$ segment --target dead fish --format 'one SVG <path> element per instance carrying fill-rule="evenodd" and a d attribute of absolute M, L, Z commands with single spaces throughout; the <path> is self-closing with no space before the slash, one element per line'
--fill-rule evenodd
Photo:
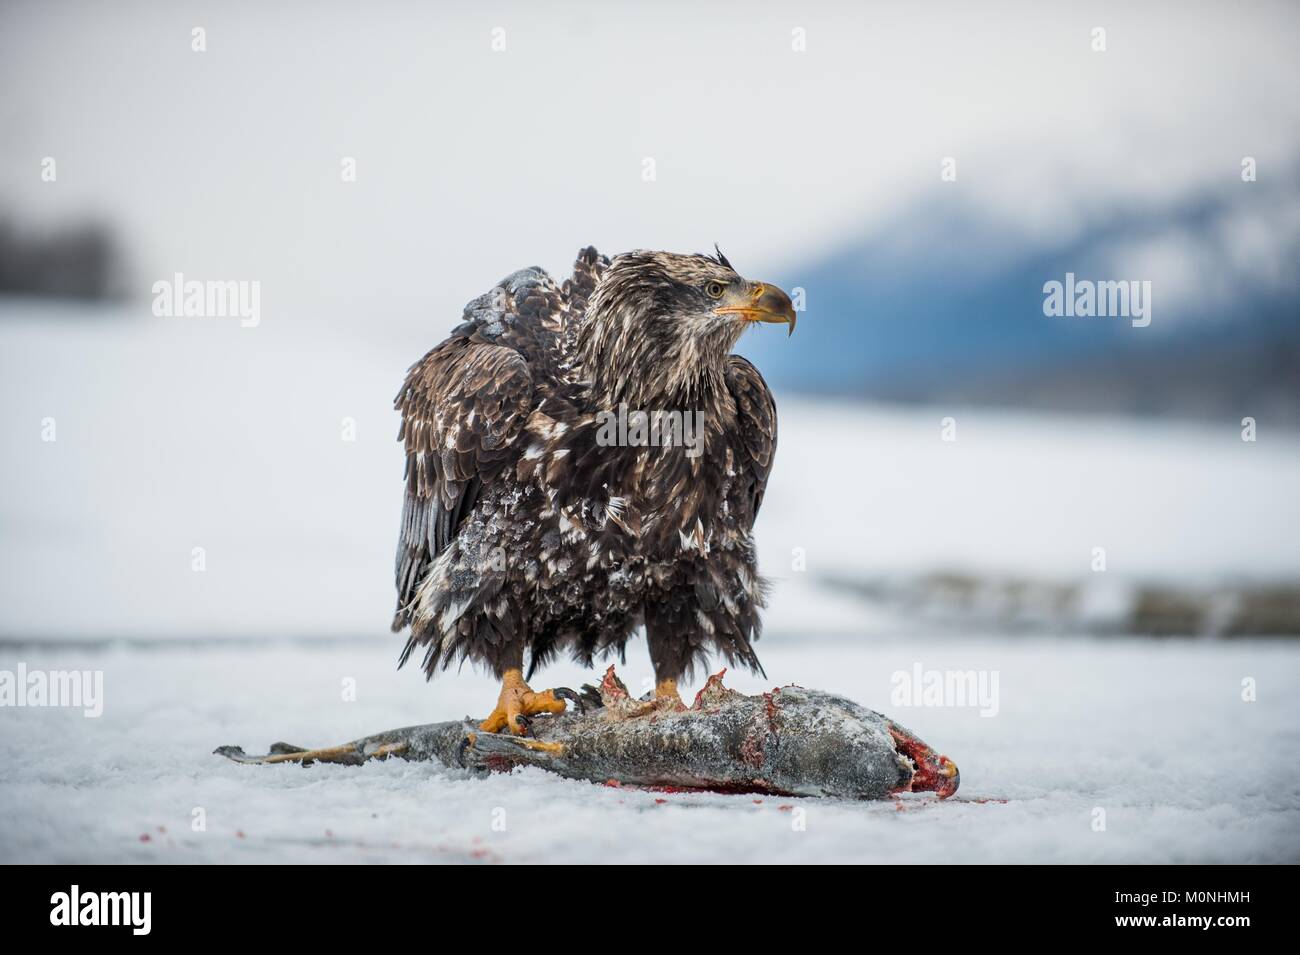
<path fill-rule="evenodd" d="M 240 747 L 222 746 L 215 752 L 242 763 L 313 762 L 361 763 L 368 759 L 396 756 L 412 760 L 436 760 L 448 766 L 501 771 L 530 764 L 572 779 L 632 786 L 741 793 L 869 799 L 905 792 L 936 792 L 941 799 L 956 793 L 960 778 L 956 765 L 897 723 L 844 697 L 791 685 L 752 697 L 723 687 L 723 672 L 710 677 L 689 708 L 670 700 L 633 699 L 610 666 L 599 687 L 585 686 L 582 694 L 566 691 L 578 709 L 534 717 L 527 737 L 482 732 L 471 719 L 415 726 L 369 736 L 337 747 L 310 750 L 277 742 L 265 756 L 247 756 Z"/>

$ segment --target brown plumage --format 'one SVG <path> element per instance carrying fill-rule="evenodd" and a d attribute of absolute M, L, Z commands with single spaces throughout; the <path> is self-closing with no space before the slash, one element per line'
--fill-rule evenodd
<path fill-rule="evenodd" d="M 743 330 L 756 321 L 795 323 L 789 299 L 777 288 L 744 280 L 723 257 L 641 252 L 605 259 L 589 248 L 579 254 L 572 277 L 560 287 L 540 268 L 517 271 L 466 307 L 463 323 L 411 369 L 396 401 L 406 453 L 406 497 L 397 556 L 395 630 L 410 629 L 401 662 L 421 647 L 426 674 L 468 658 L 502 674 L 567 652 L 585 664 L 611 653 L 622 655 L 631 633 L 644 624 L 657 680 L 676 680 L 713 651 L 732 663 L 759 669 L 751 644 L 759 635 L 765 585 L 758 574 L 751 532 L 776 452 L 776 412 L 770 391 L 754 366 L 730 352 Z M 635 424 L 665 423 L 657 446 L 639 440 L 651 431 Z M 620 414 L 634 425 L 623 432 L 611 427 Z"/>

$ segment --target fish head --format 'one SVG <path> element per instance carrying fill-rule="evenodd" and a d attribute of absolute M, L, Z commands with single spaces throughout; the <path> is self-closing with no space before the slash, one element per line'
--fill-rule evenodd
<path fill-rule="evenodd" d="M 909 731 L 889 720 L 889 731 L 895 743 L 896 751 L 914 767 L 908 788 L 900 791 L 919 792 L 935 792 L 942 800 L 956 793 L 960 783 L 960 774 L 955 763 L 946 756 L 938 753 Z"/>
<path fill-rule="evenodd" d="M 960 781 L 956 765 L 910 732 L 882 715 L 842 697 L 796 687 L 786 687 L 765 696 L 768 701 L 767 718 L 777 743 L 771 768 L 774 783 L 798 794 L 835 796 L 843 798 L 879 798 L 903 792 L 934 792 L 942 799 L 954 794 Z"/>

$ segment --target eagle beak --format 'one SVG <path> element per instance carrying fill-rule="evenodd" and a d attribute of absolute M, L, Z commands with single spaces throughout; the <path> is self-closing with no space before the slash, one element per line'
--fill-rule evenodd
<path fill-rule="evenodd" d="M 760 283 L 752 283 L 746 289 L 729 295 L 722 305 L 714 309 L 715 314 L 722 315 L 736 314 L 748 322 L 783 323 L 788 325 L 788 334 L 792 335 L 796 325 L 797 315 L 789 296 L 777 286 Z"/>

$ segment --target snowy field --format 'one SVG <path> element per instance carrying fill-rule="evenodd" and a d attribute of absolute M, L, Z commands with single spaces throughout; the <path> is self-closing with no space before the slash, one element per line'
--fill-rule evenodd
<path fill-rule="evenodd" d="M 729 684 L 750 692 L 788 682 L 840 692 L 895 718 L 960 765 L 963 786 L 951 801 L 919 796 L 870 804 L 628 791 L 561 780 L 534 769 L 482 780 L 434 766 L 392 762 L 359 767 L 240 767 L 210 754 L 221 743 L 261 752 L 274 740 L 324 746 L 392 727 L 485 713 L 497 690 L 480 674 L 450 675 L 427 687 L 416 670 L 394 672 L 400 640 L 387 633 L 402 466 L 391 402 L 406 365 L 453 322 L 435 321 L 421 342 L 378 343 L 285 318 L 255 328 L 150 319 L 139 307 L 85 321 L 56 307 L 0 305 L 0 670 L 103 670 L 105 703 L 99 719 L 56 708 L 0 708 L 0 861 L 619 862 L 674 861 L 1085 862 L 1300 861 L 1300 644 L 1293 640 L 1098 638 L 935 624 L 825 589 L 824 579 L 955 571 L 986 579 L 1006 575 L 1084 585 L 1101 596 L 1137 581 L 1295 583 L 1300 564 L 1300 440 L 1261 423 L 1258 443 L 1242 442 L 1236 420 L 1202 425 L 1055 418 L 950 408 L 899 409 L 815 404 L 780 395 L 781 446 L 757 531 L 764 570 L 776 583 L 761 652 L 770 680 L 738 675 Z M 998 674 L 998 715 L 986 719 L 970 707 L 910 708 L 891 702 L 891 674 L 917 666 Z M 624 677 L 636 689 L 650 677 L 642 643 L 633 644 Z M 535 682 L 574 686 L 594 676 L 556 665 Z M 940 441 L 940 419 L 955 417 L 957 441 Z M 1097 546 L 1106 548 L 1106 573 L 1091 569 Z M 1245 679 L 1255 680 L 1257 700 L 1241 699 Z M 50 419 L 58 440 L 41 440 Z"/>
<path fill-rule="evenodd" d="M 278 738 L 304 745 L 328 745 L 386 728 L 482 713 L 496 692 L 487 680 L 467 674 L 426 687 L 416 672 L 394 672 L 395 642 L 383 638 L 332 647 L 209 647 L 81 652 L 53 648 L 3 652 L 2 667 L 19 655 L 31 668 L 96 667 L 104 670 L 106 706 L 98 720 L 62 709 L 22 709 L 6 712 L 0 750 L 0 859 L 31 862 L 625 862 L 1300 862 L 1300 724 L 1300 652 L 1293 643 L 965 638 L 847 641 L 770 634 L 763 655 L 773 682 L 798 682 L 835 690 L 885 710 L 959 763 L 963 782 L 958 795 L 943 803 L 923 794 L 875 803 L 646 792 L 567 781 L 532 768 L 482 779 L 434 765 L 393 761 L 356 767 L 240 766 L 209 753 L 218 744 L 237 743 L 256 753 Z M 993 668 L 1000 672 L 999 714 L 983 719 L 974 709 L 889 707 L 889 676 L 918 660 L 934 668 Z M 623 673 L 634 687 L 650 676 L 644 658 L 633 652 Z M 1258 702 L 1241 701 L 1240 680 L 1258 678 Z M 559 682 L 577 682 L 582 674 L 556 666 L 547 675 Z M 343 679 L 355 680 L 356 702 L 341 702 Z M 206 814 L 206 831 L 191 830 L 196 806 Z M 756 691 L 763 681 L 737 677 L 732 685 Z M 1092 829 L 1096 809 L 1105 810 L 1105 832 Z"/>

